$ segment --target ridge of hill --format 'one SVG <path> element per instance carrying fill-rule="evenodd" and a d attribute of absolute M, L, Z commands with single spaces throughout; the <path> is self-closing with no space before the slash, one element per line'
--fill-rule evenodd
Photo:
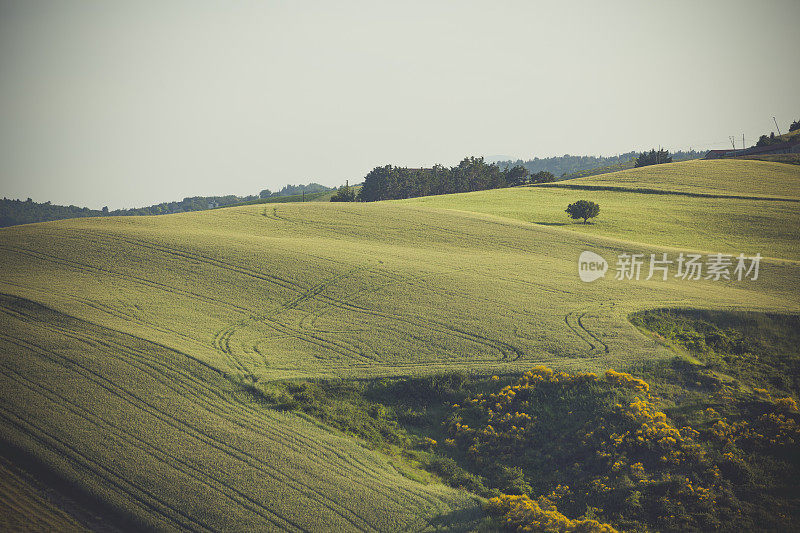
<path fill-rule="evenodd" d="M 110 211 L 106 208 L 95 210 L 84 207 L 55 205 L 50 202 L 38 203 L 29 198 L 25 201 L 3 198 L 0 202 L 0 227 L 73 218 L 111 216 L 146 216 L 170 214 L 205 210 L 236 205 L 245 205 L 255 203 L 275 203 L 301 201 L 305 199 L 319 199 L 326 202 L 337 190 L 328 188 L 316 183 L 298 186 L 288 185 L 273 194 L 268 190 L 262 191 L 262 198 L 256 195 L 242 196 L 231 195 L 221 196 L 198 196 L 185 198 L 181 201 L 166 202 L 139 208 L 119 209 Z M 307 188 L 312 191 L 305 194 L 287 194 L 302 188 Z"/>

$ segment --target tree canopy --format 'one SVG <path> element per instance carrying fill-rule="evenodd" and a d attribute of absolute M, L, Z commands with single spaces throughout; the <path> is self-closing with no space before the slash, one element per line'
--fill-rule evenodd
<path fill-rule="evenodd" d="M 302 194 L 311 194 L 331 190 L 331 188 L 315 182 L 311 182 L 313 183 L 296 185 L 289 184 L 284 186 L 283 188 L 276 192 L 272 192 L 268 189 L 262 190 L 259 195 L 262 200 L 269 197 L 292 196 Z"/>
<path fill-rule="evenodd" d="M 537 183 L 547 183 L 555 181 L 555 176 L 551 172 L 543 170 L 531 175 L 530 178 L 530 183 L 534 184 Z"/>
<path fill-rule="evenodd" d="M 611 156 L 584 156 L 566 154 L 561 156 L 542 158 L 536 157 L 524 161 L 520 159 L 514 160 L 498 161 L 497 164 L 501 169 L 519 165 L 527 169 L 531 175 L 541 171 L 547 171 L 558 177 L 570 176 L 577 177 L 584 175 L 591 175 L 591 170 L 608 167 L 612 170 L 619 170 L 630 167 L 624 165 L 641 154 L 631 151 Z M 706 152 L 693 150 L 683 151 L 678 150 L 670 154 L 674 161 L 681 161 L 702 158 Z"/>
<path fill-rule="evenodd" d="M 566 211 L 573 220 L 583 219 L 583 223 L 586 224 L 588 219 L 596 217 L 599 213 L 600 209 L 599 205 L 593 202 L 585 200 L 580 200 L 574 203 L 569 204 Z"/>
<path fill-rule="evenodd" d="M 758 147 L 771 145 L 772 144 L 777 144 L 783 142 L 781 139 L 776 137 L 774 132 L 771 132 L 769 136 L 765 135 L 761 135 L 758 140 L 756 144 Z"/>
<path fill-rule="evenodd" d="M 520 165 L 516 165 L 510 168 L 506 172 L 506 178 L 509 184 L 513 186 L 518 185 L 522 185 L 526 183 L 528 179 L 530 173 L 524 166 Z"/>
<path fill-rule="evenodd" d="M 349 185 L 349 183 L 344 184 L 346 185 L 341 186 L 335 194 L 331 196 L 330 201 L 333 202 L 352 202 L 356 200 L 356 195 L 353 189 Z"/>
<path fill-rule="evenodd" d="M 651 149 L 650 153 L 646 152 L 641 153 L 637 158 L 634 167 L 640 167 L 657 164 L 668 163 L 672 162 L 672 157 L 667 150 L 661 149 L 657 151 L 655 149 Z"/>
<path fill-rule="evenodd" d="M 359 201 L 375 201 L 474 191 L 505 187 L 509 186 L 508 171 L 501 170 L 497 165 L 486 163 L 482 157 L 467 157 L 456 166 L 449 168 L 437 164 L 431 168 L 408 168 L 389 165 L 374 168 L 365 178 L 358 196 Z M 522 175 L 517 169 L 516 174 Z"/>

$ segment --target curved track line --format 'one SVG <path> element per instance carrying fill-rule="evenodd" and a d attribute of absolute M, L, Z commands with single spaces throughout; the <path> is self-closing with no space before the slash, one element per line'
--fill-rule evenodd
<path fill-rule="evenodd" d="M 596 357 L 603 353 L 609 353 L 609 347 L 604 341 L 585 327 L 583 320 L 589 312 L 572 311 L 566 314 L 564 320 L 567 326 L 582 340 L 588 344 L 590 348 L 585 357 Z"/>
<path fill-rule="evenodd" d="M 40 346 L 19 339 L 13 340 L 1 334 L 6 340 L 32 351 L 72 371 L 80 374 L 101 388 L 137 409 L 145 412 L 177 431 L 193 438 L 237 461 L 241 462 L 259 471 L 276 482 L 290 487 L 311 500 L 317 502 L 360 530 L 364 525 L 358 525 L 350 518 L 342 513 L 348 513 L 368 526 L 369 529 L 378 530 L 370 525 L 368 521 L 321 492 L 293 477 L 277 469 L 268 469 L 261 459 L 247 452 L 219 440 L 209 433 L 190 425 L 159 409 L 141 396 L 118 386 L 112 381 L 83 365 Z M 66 362 L 66 364 L 59 363 L 53 356 Z"/>
<path fill-rule="evenodd" d="M 175 470 L 184 474 L 211 490 L 216 491 L 232 501 L 260 516 L 277 527 L 284 529 L 289 526 L 301 531 L 307 531 L 298 524 L 283 517 L 224 481 L 206 472 L 195 467 L 180 457 L 162 449 L 140 438 L 129 431 L 114 423 L 105 419 L 73 402 L 68 398 L 41 384 L 29 380 L 17 372 L 0 365 L 0 373 L 34 393 L 38 390 L 43 391 L 39 393 L 57 406 L 64 407 L 75 415 L 96 426 L 110 428 L 109 431 L 125 437 L 125 441 L 131 443 L 140 450 L 161 463 L 172 468 L 176 463 L 182 465 L 185 469 L 175 468 Z"/>
<path fill-rule="evenodd" d="M 104 466 L 94 462 L 72 445 L 49 433 L 43 428 L 6 410 L 0 410 L 0 418 L 45 448 L 55 451 L 64 459 L 71 463 L 79 465 L 83 470 L 90 472 L 112 487 L 136 501 L 141 507 L 149 509 L 177 526 L 181 530 L 200 530 L 214 532 L 213 528 L 194 519 L 182 511 L 174 509 L 147 489 L 139 486 Z M 181 518 L 167 515 L 170 511 Z M 133 493 L 131 489 L 138 492 L 139 496 Z M 195 528 L 188 525 L 194 524 Z"/>
<path fill-rule="evenodd" d="M 265 430 L 270 431 L 274 433 L 276 428 L 269 426 L 270 427 L 260 425 L 261 431 L 254 426 L 250 425 L 242 425 L 241 421 L 235 418 L 226 417 L 227 413 L 218 409 L 217 406 L 212 405 L 208 405 L 205 407 L 211 411 L 209 412 L 217 412 L 217 414 L 221 415 L 225 418 L 239 425 L 245 429 L 253 430 L 260 433 Z M 338 458 L 351 467 L 355 466 L 359 464 L 363 467 L 367 466 L 361 462 L 356 460 L 354 465 L 354 458 L 350 456 L 344 456 L 340 454 L 337 450 L 328 447 L 327 451 L 335 456 L 340 457 Z M 162 382 L 167 386 L 171 388 L 179 394 L 187 395 L 187 391 L 191 395 L 192 392 L 195 392 L 196 387 L 191 387 L 186 390 L 182 390 L 178 389 L 173 386 L 173 380 L 169 378 L 168 374 L 164 374 L 165 378 Z M 113 353 L 121 353 L 120 350 L 124 351 L 131 350 L 131 348 L 126 346 L 118 345 L 112 342 L 113 346 L 106 345 L 110 348 L 108 349 L 117 350 Z M 279 438 L 284 439 L 298 440 L 298 434 L 284 434 Z M 204 387 L 208 389 L 208 385 L 204 382 L 201 381 L 194 378 L 194 380 L 197 385 L 197 389 Z M 378 475 L 381 473 L 371 468 L 362 471 L 366 474 Z M 414 494 L 415 497 L 420 498 L 424 500 L 428 499 L 428 501 L 434 500 L 440 503 L 439 501 L 425 495 Z M 207 403 L 202 396 L 196 396 L 196 399 L 202 403 Z M 258 416 L 254 409 L 248 409 L 253 414 L 249 416 Z M 133 362 L 136 366 L 140 366 L 140 361 L 137 360 Z M 145 356 L 144 352 L 134 352 L 138 355 Z M 90 341 L 87 339 L 83 339 L 83 342 L 92 342 L 93 344 L 97 341 Z M 153 368 L 155 370 L 161 373 L 163 371 L 159 368 L 160 369 Z M 174 352 L 174 350 L 169 349 L 165 347 L 161 348 Z M 183 374 L 190 379 L 192 379 L 192 376 Z M 175 370 L 170 367 L 169 371 L 175 372 Z M 300 440 L 310 442 L 303 438 L 299 439 Z M 312 442 L 315 444 L 320 444 L 315 441 Z M 51 325 L 45 325 L 48 327 L 52 327 Z M 372 485 L 373 490 L 376 488 Z M 389 499 L 392 499 L 390 495 L 389 494 Z M 154 379 L 158 379 L 154 375 Z M 142 339 L 145 342 L 149 342 Z M 180 353 L 179 351 L 174 353 Z M 409 490 L 409 494 L 412 494 Z M 407 503 L 406 501 L 401 503 Z M 355 468 L 358 470 L 359 468 Z"/>
<path fill-rule="evenodd" d="M 36 317 L 20 314 L 19 310 L 0 305 L 0 311 L 10 314 L 19 320 L 34 322 L 39 326 L 99 348 L 104 346 L 117 356 L 130 359 L 132 363 L 158 381 L 180 395 L 188 395 L 194 397 L 198 402 L 207 404 L 210 411 L 225 415 L 227 411 L 219 411 L 214 404 L 208 404 L 206 397 L 199 395 L 196 391 L 205 390 L 211 395 L 221 399 L 218 391 L 193 374 L 176 367 L 166 366 L 162 360 L 156 358 L 149 353 L 110 340 L 100 344 L 94 338 L 78 334 L 76 331 L 49 323 L 42 323 Z M 126 333 L 100 326 L 45 307 L 38 304 L 34 304 L 48 311 L 67 318 L 93 327 L 102 331 L 109 331 L 148 344 L 172 354 L 184 357 L 189 361 L 196 363 L 217 373 L 222 372 L 203 361 L 169 347 Z M 171 374 L 177 375 L 179 379 L 183 379 L 192 382 L 194 386 L 185 391 L 174 386 L 176 377 Z M 261 422 L 261 414 L 256 412 L 253 408 L 248 406 L 248 410 L 252 413 L 255 420 Z M 339 458 L 346 460 L 336 449 L 330 448 L 329 451 Z M 143 365 L 163 376 L 162 380 L 141 366 Z M 240 426 L 245 429 L 258 429 L 253 426 Z M 238 423 L 238 419 L 231 419 L 233 423 Z M 19 298 L 12 297 L 18 300 L 27 301 Z M 133 355 L 132 360 L 127 354 Z M 270 431 L 275 428 L 267 427 Z M 0 295 L 1 298 L 8 295 Z M 371 472 L 377 473 L 376 469 Z"/>

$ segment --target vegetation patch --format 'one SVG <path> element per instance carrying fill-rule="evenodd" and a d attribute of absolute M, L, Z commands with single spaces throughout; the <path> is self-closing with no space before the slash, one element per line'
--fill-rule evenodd
<path fill-rule="evenodd" d="M 322 198 L 325 198 L 331 194 L 330 191 L 325 190 L 310 193 L 289 195 L 275 195 L 243 202 L 237 203 L 236 206 L 245 205 L 252 205 L 276 203 L 287 203 L 313 201 L 317 201 Z M 228 206 L 220 206 L 223 207 L 230 207 Z"/>
<path fill-rule="evenodd" d="M 796 378 L 796 354 L 790 349 L 799 329 L 796 316 L 685 311 L 656 311 L 634 315 L 633 322 L 690 351 L 700 364 L 679 357 L 670 362 L 638 368 L 631 374 L 610 369 L 601 374 L 559 372 L 542 365 L 516 376 L 471 376 L 463 372 L 418 378 L 398 378 L 356 381 L 321 381 L 251 384 L 270 403 L 285 409 L 302 411 L 363 440 L 368 444 L 424 468 L 451 485 L 486 496 L 487 529 L 572 531 L 754 529 L 788 529 L 800 519 L 800 495 L 794 481 L 800 472 L 800 418 L 797 407 L 797 387 L 792 379 L 778 379 L 781 374 Z M 744 364 L 745 354 L 758 355 L 757 364 Z"/>
<path fill-rule="evenodd" d="M 738 384 L 751 390 L 763 389 L 776 396 L 790 395 L 796 398 L 800 396 L 800 355 L 797 350 L 800 340 L 800 316 L 751 312 L 736 312 L 705 310 L 678 310 L 663 309 L 634 314 L 631 318 L 633 324 L 652 332 L 662 340 L 680 348 L 703 363 L 712 379 L 717 379 L 717 375 L 731 376 Z"/>

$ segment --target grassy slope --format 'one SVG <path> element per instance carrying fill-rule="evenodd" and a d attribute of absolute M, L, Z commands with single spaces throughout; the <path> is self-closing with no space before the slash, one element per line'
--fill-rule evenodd
<path fill-rule="evenodd" d="M 0 234 L 0 377 L 0 436 L 36 453 L 42 461 L 150 526 L 249 529 L 256 523 L 266 528 L 418 529 L 472 524 L 478 505 L 467 495 L 436 485 L 423 485 L 398 471 L 387 458 L 294 414 L 274 412 L 235 384 L 240 375 L 261 380 L 298 377 L 404 375 L 459 368 L 476 372 L 516 371 L 541 362 L 564 368 L 598 370 L 669 357 L 669 350 L 642 336 L 625 318 L 633 310 L 665 306 L 740 307 L 797 311 L 800 264 L 767 259 L 760 280 L 735 283 L 605 280 L 583 285 L 576 277 L 576 257 L 589 248 L 609 258 L 622 251 L 658 252 L 658 229 L 650 219 L 643 225 L 639 204 L 620 201 L 620 213 L 650 230 L 626 235 L 599 224 L 571 231 L 514 220 L 542 195 L 571 194 L 575 191 L 514 189 L 402 203 L 258 205 L 161 217 L 82 219 L 4 229 Z M 706 241 L 693 234 L 709 222 L 700 216 L 677 244 L 688 249 L 729 242 L 724 251 L 760 251 L 765 255 L 797 259 L 795 237 L 790 231 L 754 232 L 721 228 Z M 791 212 L 764 210 L 761 227 L 797 228 L 797 218 Z M 479 196 L 496 201 L 497 212 L 461 201 Z M 693 206 L 665 203 L 657 205 L 676 216 Z M 722 219 L 728 198 L 710 207 Z M 604 234 L 643 241 L 640 245 L 604 238 Z M 508 218 L 438 208 L 485 211 Z M 560 212 L 563 198 L 551 196 Z"/>
<path fill-rule="evenodd" d="M 90 531 L 86 527 L 62 510 L 49 498 L 46 490 L 22 471 L 14 463 L 0 457 L 0 531 Z"/>
<path fill-rule="evenodd" d="M 644 194 L 633 192 L 599 190 L 578 190 L 555 187 L 528 187 L 442 196 L 418 198 L 404 201 L 409 204 L 485 213 L 550 226 L 556 226 L 582 234 L 611 237 L 631 241 L 652 243 L 656 245 L 716 252 L 753 254 L 759 252 L 764 256 L 800 260 L 800 226 L 797 222 L 798 202 L 790 201 L 698 197 L 675 194 Z M 590 178 L 571 180 L 566 183 L 675 191 L 689 191 L 718 194 L 778 196 L 800 199 L 800 168 L 780 164 L 749 161 L 689 161 L 614 173 Z M 586 225 L 573 223 L 564 212 L 565 206 L 579 199 L 589 199 L 600 204 L 601 210 L 595 224 Z M 750 174 L 766 169 L 761 180 L 754 180 Z M 747 180 L 735 181 L 739 176 L 750 176 Z"/>
<path fill-rule="evenodd" d="M 605 185 L 629 187 L 637 189 L 652 189 L 707 194 L 800 198 L 800 170 L 791 166 L 762 161 L 724 160 L 694 160 L 689 161 L 649 166 L 568 181 L 572 185 Z"/>

